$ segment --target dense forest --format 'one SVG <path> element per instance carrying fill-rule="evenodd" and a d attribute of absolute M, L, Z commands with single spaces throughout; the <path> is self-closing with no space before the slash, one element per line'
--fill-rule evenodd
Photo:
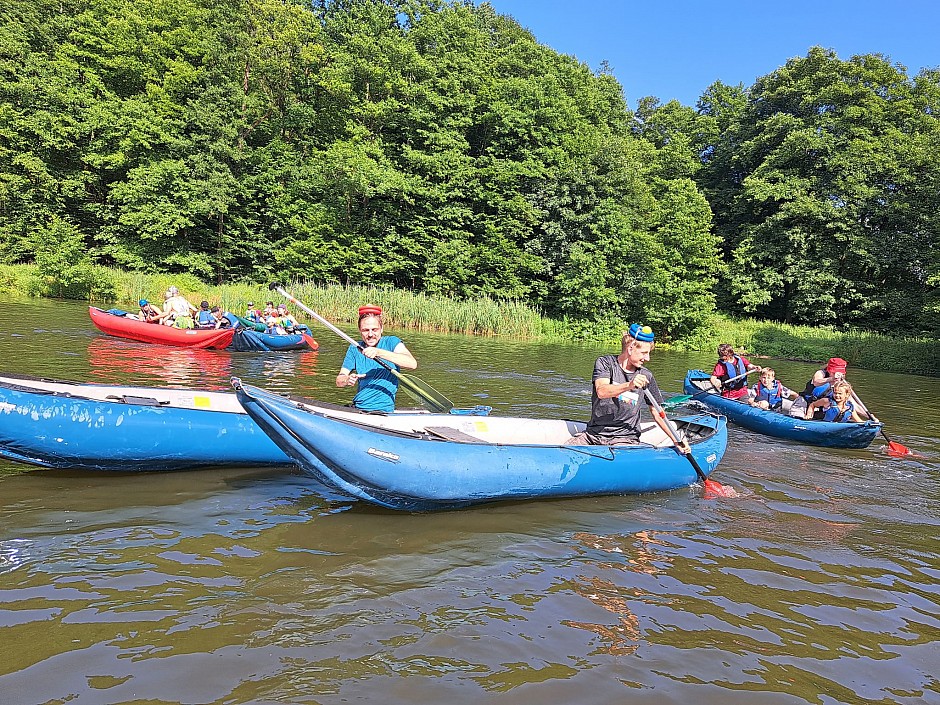
<path fill-rule="evenodd" d="M 632 111 L 616 78 L 548 48 L 489 3 L 426 0 L 5 0 L 0 33 L 0 264 L 42 261 L 97 264 L 147 272 L 187 272 L 210 282 L 265 281 L 275 276 L 311 282 L 373 283 L 450 296 L 521 300 L 576 326 L 642 319 L 673 339 L 691 335 L 716 312 L 782 321 L 937 336 L 940 268 L 940 70 L 922 70 L 915 77 L 880 54 L 842 58 L 816 47 L 747 87 L 713 83 L 694 107 L 642 97 Z"/>

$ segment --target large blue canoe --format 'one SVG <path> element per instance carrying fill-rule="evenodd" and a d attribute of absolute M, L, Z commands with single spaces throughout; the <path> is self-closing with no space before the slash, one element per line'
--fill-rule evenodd
<path fill-rule="evenodd" d="M 340 492 L 383 507 L 409 511 L 451 509 L 490 501 L 628 494 L 671 490 L 693 484 L 697 478 L 691 463 L 675 449 L 662 431 L 651 422 L 641 438 L 648 444 L 613 448 L 601 446 L 563 446 L 564 441 L 585 428 L 581 422 L 503 417 L 458 417 L 434 414 L 427 418 L 397 418 L 381 428 L 368 422 L 331 417 L 268 392 L 233 380 L 240 403 L 258 424 L 306 472 Z M 728 439 L 725 418 L 707 414 L 677 420 L 705 474 L 710 473 L 723 457 Z"/>
<path fill-rule="evenodd" d="M 208 466 L 293 466 L 293 461 L 277 447 L 244 410 L 233 393 L 180 389 L 86 384 L 13 375 L 0 376 L 0 458 L 50 468 L 127 471 L 161 471 Z M 372 414 L 341 406 L 297 398 L 292 402 L 343 418 L 370 418 L 375 425 L 395 416 L 429 415 L 422 410 L 404 410 L 389 414 Z M 486 414 L 489 406 L 454 412 Z"/>
<path fill-rule="evenodd" d="M 684 381 L 684 391 L 698 401 L 727 416 L 730 421 L 747 429 L 771 436 L 817 446 L 840 448 L 867 448 L 881 429 L 882 424 L 869 421 L 863 424 L 849 423 L 834 423 L 796 418 L 783 413 L 766 410 L 720 396 L 711 386 L 709 373 L 699 370 L 689 370 Z M 785 401 L 785 407 L 789 409 L 789 401 Z"/>

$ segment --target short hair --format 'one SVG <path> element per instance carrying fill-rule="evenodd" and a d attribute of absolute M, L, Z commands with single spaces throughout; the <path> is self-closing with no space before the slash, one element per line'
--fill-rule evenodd
<path fill-rule="evenodd" d="M 762 371 L 760 376 L 762 376 L 766 373 L 770 373 L 775 375 L 775 371 L 773 368 L 769 367 L 763 367 Z"/>
<path fill-rule="evenodd" d="M 837 381 L 832 384 L 832 391 L 843 388 L 851 393 L 853 390 L 852 384 L 843 379 Z"/>
<path fill-rule="evenodd" d="M 717 351 L 719 357 L 723 357 L 729 355 L 734 355 L 734 350 L 733 346 L 727 343 L 723 343 L 718 346 Z"/>
<path fill-rule="evenodd" d="M 211 308 L 211 312 L 213 313 L 218 312 L 221 310 L 219 306 L 216 305 Z"/>

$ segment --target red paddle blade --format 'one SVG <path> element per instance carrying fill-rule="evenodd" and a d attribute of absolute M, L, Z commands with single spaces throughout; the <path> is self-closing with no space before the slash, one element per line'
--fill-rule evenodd
<path fill-rule="evenodd" d="M 900 457 L 901 456 L 910 455 L 914 453 L 907 447 L 899 443 L 893 441 L 889 441 L 888 446 L 888 453 L 891 455 Z"/>
<path fill-rule="evenodd" d="M 724 485 L 714 480 L 706 479 L 704 482 L 705 498 L 724 497 L 734 498 L 738 496 L 738 494 L 733 487 Z"/>
<path fill-rule="evenodd" d="M 310 349 L 315 351 L 318 350 L 319 346 L 317 342 L 313 337 L 306 333 L 302 333 L 302 337 L 309 347 Z"/>

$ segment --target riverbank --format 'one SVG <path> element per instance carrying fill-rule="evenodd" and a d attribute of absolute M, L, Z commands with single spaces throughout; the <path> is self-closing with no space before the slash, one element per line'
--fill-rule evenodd
<path fill-rule="evenodd" d="M 612 321 L 591 329 L 583 323 L 548 318 L 535 308 L 519 302 L 482 299 L 463 301 L 393 288 L 290 283 L 290 293 L 325 318 L 338 324 L 354 324 L 355 311 L 363 302 L 377 303 L 383 307 L 388 327 L 423 331 L 555 341 L 583 341 L 615 346 L 619 343 L 620 323 Z M 795 326 L 772 322 L 714 316 L 707 329 L 699 331 L 692 339 L 670 341 L 669 347 L 682 351 L 713 352 L 720 343 L 727 342 L 751 355 L 807 361 L 823 361 L 834 355 L 846 359 L 851 367 L 935 376 L 940 376 L 940 341 L 926 338 L 897 338 L 861 331 Z M 95 305 L 135 308 L 140 297 L 162 302 L 162 292 L 174 284 L 195 304 L 204 299 L 240 314 L 250 301 L 261 305 L 269 299 L 278 303 L 281 297 L 260 285 L 249 283 L 208 285 L 189 275 L 147 274 L 95 267 L 87 297 Z M 38 279 L 37 269 L 29 265 L 0 265 L 0 292 L 12 296 L 46 296 L 57 291 Z"/>

